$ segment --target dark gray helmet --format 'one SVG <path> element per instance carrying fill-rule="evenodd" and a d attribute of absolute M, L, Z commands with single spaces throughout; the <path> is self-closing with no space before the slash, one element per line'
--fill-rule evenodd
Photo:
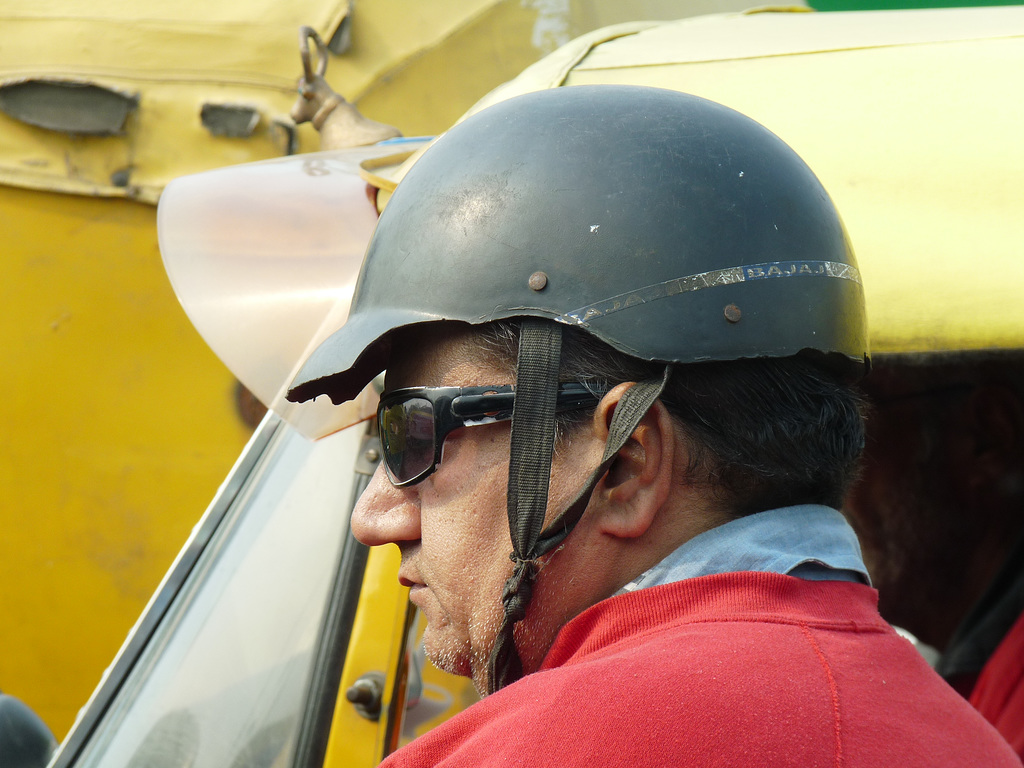
<path fill-rule="evenodd" d="M 816 177 L 790 148 L 759 124 L 721 105 L 673 91 L 631 86 L 578 86 L 528 94 L 490 107 L 456 126 L 421 157 L 395 191 L 370 242 L 346 325 L 320 345 L 300 371 L 289 398 L 302 401 L 326 393 L 337 403 L 350 398 L 387 365 L 389 333 L 401 327 L 444 320 L 480 324 L 509 317 L 522 319 L 510 440 L 508 511 L 514 568 L 502 594 L 504 617 L 488 662 L 487 682 L 492 692 L 522 675 L 512 629 L 525 615 L 541 557 L 558 547 L 583 515 L 595 486 L 670 378 L 672 364 L 809 354 L 848 378 L 862 372 L 868 362 L 861 282 L 840 217 Z M 663 378 L 638 382 L 623 393 L 611 418 L 604 456 L 574 500 L 546 526 L 546 516 L 562 324 L 577 326 L 628 355 L 665 364 Z"/>
<path fill-rule="evenodd" d="M 862 373 L 868 358 L 863 293 L 850 243 L 830 198 L 809 168 L 787 145 L 760 124 L 724 106 L 691 95 L 649 87 L 600 85 L 561 88 L 519 96 L 473 115 L 441 137 L 409 171 L 382 214 L 362 268 L 348 322 L 313 353 L 296 378 L 288 399 L 302 401 L 326 393 L 337 403 L 351 398 L 386 365 L 388 332 L 404 326 L 442 320 L 484 323 L 497 319 L 532 316 L 578 326 L 625 353 L 647 360 L 675 363 L 812 354 L 848 378 Z"/>

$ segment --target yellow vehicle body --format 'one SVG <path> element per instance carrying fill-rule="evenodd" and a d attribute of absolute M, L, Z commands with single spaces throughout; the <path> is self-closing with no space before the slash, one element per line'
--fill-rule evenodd
<path fill-rule="evenodd" d="M 154 236 L 155 212 L 151 206 L 0 186 L 0 220 L 6 263 L 0 333 L 5 343 L 3 417 L 5 433 L 0 453 L 0 482 L 4 489 L 0 591 L 3 621 L 0 631 L 0 686 L 30 703 L 58 733 L 64 732 L 195 522 L 188 511 L 206 504 L 250 432 L 235 414 L 233 378 L 188 328 L 161 269 Z"/>
<path fill-rule="evenodd" d="M 0 222 L 6 267 L 0 328 L 5 350 L 0 479 L 4 489 L 0 559 L 0 690 L 22 697 L 62 737 L 247 439 L 255 421 L 240 412 L 238 382 L 202 342 L 179 307 L 159 261 L 154 205 L 170 179 L 206 169 L 318 149 L 316 132 L 288 120 L 302 68 L 298 54 L 299 26 L 310 25 L 339 52 L 329 55 L 327 80 L 368 115 L 414 134 L 442 131 L 482 95 L 573 35 L 634 13 L 667 19 L 711 5 L 652 0 L 623 9 L 609 0 L 558 5 L 518 0 L 362 0 L 354 10 L 349 0 L 268 2 L 154 0 L 147 2 L 41 0 L 0 6 Z M 125 108 L 120 122 L 98 108 L 109 102 Z"/>

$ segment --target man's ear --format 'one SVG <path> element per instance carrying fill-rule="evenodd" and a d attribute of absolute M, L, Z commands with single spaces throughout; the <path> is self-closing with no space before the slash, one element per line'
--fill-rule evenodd
<path fill-rule="evenodd" d="M 650 408 L 614 459 L 608 471 L 595 490 L 593 499 L 600 505 L 596 522 L 601 532 L 618 538 L 638 538 L 647 532 L 670 496 L 677 451 L 677 426 L 659 399 Z M 603 397 L 594 414 L 593 429 L 599 438 L 606 441 L 612 416 L 623 394 L 631 384 L 625 383 L 616 386 Z"/>

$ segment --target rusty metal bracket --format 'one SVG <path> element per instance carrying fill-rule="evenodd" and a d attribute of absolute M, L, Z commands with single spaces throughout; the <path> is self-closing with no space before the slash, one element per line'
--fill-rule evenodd
<path fill-rule="evenodd" d="M 383 140 L 401 135 L 397 129 L 363 116 L 356 107 L 332 89 L 325 79 L 329 53 L 328 48 L 315 30 L 308 26 L 301 26 L 300 31 L 300 56 L 304 73 L 298 80 L 298 97 L 289 115 L 297 125 L 309 121 L 320 134 L 321 149 L 335 149 L 373 144 Z M 316 53 L 315 67 L 309 40 L 314 42 Z"/>
<path fill-rule="evenodd" d="M 315 29 L 307 25 L 302 25 L 299 30 L 299 38 L 300 56 L 303 67 L 303 79 L 300 85 L 300 93 L 305 97 L 310 99 L 313 95 L 313 85 L 316 78 L 323 78 L 326 72 L 328 60 L 328 51 L 326 46 Z M 316 70 L 313 69 L 309 43 L 310 39 L 314 42 L 317 53 Z"/>

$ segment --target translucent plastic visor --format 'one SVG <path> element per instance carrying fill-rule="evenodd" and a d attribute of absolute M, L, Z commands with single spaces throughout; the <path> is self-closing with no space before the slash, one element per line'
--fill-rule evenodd
<path fill-rule="evenodd" d="M 377 212 L 358 169 L 361 162 L 409 152 L 427 142 L 419 139 L 387 142 L 372 146 L 308 154 L 214 170 L 176 179 L 163 191 L 158 210 L 158 235 L 165 268 L 178 298 L 197 331 L 236 377 L 264 404 L 305 435 L 318 438 L 373 415 L 376 397 L 370 390 L 344 406 L 335 406 L 326 398 L 296 405 L 285 400 L 286 389 L 309 352 L 344 323 L 364 252 L 377 220 Z"/>

